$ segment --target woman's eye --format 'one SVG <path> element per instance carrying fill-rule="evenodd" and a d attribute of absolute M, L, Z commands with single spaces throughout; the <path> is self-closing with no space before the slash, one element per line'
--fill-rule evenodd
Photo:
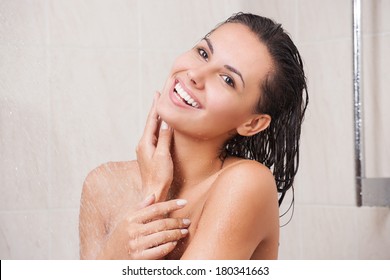
<path fill-rule="evenodd" d="M 222 77 L 225 82 L 225 83 L 234 88 L 235 84 L 233 79 L 228 76 L 224 75 Z"/>
<path fill-rule="evenodd" d="M 198 52 L 201 57 L 207 61 L 208 60 L 208 56 L 207 52 L 203 49 L 202 48 L 198 48 Z"/>

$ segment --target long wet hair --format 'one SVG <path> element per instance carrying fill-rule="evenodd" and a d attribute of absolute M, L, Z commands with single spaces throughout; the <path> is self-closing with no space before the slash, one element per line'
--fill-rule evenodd
<path fill-rule="evenodd" d="M 279 194 L 279 207 L 281 204 L 287 191 L 293 187 L 293 182 L 299 166 L 299 146 L 301 127 L 308 101 L 308 95 L 305 75 L 302 60 L 297 48 L 289 36 L 284 30 L 281 25 L 268 18 L 246 13 L 236 13 L 215 28 L 226 23 L 241 23 L 248 27 L 268 49 L 273 61 L 273 68 L 268 74 L 265 80 L 260 86 L 260 97 L 254 112 L 262 114 L 267 114 L 272 118 L 268 128 L 252 136 L 235 135 L 225 143 L 221 153 L 222 160 L 229 156 L 235 156 L 255 160 L 267 166 L 273 173 Z"/>

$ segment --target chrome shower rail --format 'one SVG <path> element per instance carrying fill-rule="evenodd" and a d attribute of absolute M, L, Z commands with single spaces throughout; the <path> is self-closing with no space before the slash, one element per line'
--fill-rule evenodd
<path fill-rule="evenodd" d="M 365 176 L 365 172 L 363 163 L 364 159 L 363 144 L 362 134 L 363 136 L 362 115 L 361 88 L 361 17 L 361 0 L 353 0 L 353 67 L 354 73 L 353 77 L 354 105 L 354 130 L 355 152 L 355 173 L 357 192 L 357 203 L 360 207 L 362 204 L 362 180 Z"/>

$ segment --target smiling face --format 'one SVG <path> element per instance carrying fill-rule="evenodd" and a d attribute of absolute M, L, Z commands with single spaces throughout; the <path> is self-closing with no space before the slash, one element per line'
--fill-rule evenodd
<path fill-rule="evenodd" d="M 243 125 L 256 126 L 263 116 L 254 113 L 254 109 L 260 97 L 260 91 L 261 85 L 272 68 L 272 61 L 267 49 L 250 29 L 240 23 L 226 23 L 219 27 L 208 36 L 202 40 L 192 49 L 178 57 L 175 61 L 163 90 L 157 106 L 158 114 L 175 130 L 200 139 L 207 139 L 220 138 L 222 142 L 238 132 L 242 134 Z"/>

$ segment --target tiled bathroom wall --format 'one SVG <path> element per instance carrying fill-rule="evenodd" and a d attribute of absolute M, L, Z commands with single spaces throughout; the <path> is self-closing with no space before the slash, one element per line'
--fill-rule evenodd
<path fill-rule="evenodd" d="M 305 61 L 309 87 L 310 101 L 303 130 L 301 146 L 302 150 L 301 166 L 295 188 L 296 203 L 294 216 L 290 224 L 282 228 L 280 259 L 390 259 L 390 209 L 377 207 L 356 207 L 356 195 L 354 162 L 353 105 L 352 1 L 296 0 L 297 42 Z M 389 45 L 390 31 L 390 20 L 385 16 L 390 7 L 390 1 L 362 0 L 362 20 L 363 42 L 362 46 L 363 66 L 362 78 L 364 102 L 364 135 L 367 177 L 390 177 L 390 150 L 387 144 L 390 140 L 390 130 L 386 122 L 390 119 L 386 109 L 390 104 L 390 99 L 386 93 L 390 90 L 385 66 L 390 62 L 390 56 L 385 50 Z"/>
<path fill-rule="evenodd" d="M 310 102 L 302 134 L 301 168 L 295 186 L 295 205 L 293 220 L 281 229 L 280 259 L 390 259 L 390 208 L 355 207 L 353 139 L 352 58 L 352 1 L 348 0 L 260 0 L 199 0 L 195 1 L 179 0 L 66 0 L 0 0 L 0 259 L 78 259 L 78 223 L 79 201 L 83 180 L 90 170 L 104 162 L 134 159 L 136 144 L 142 132 L 144 123 L 154 92 L 162 87 L 170 66 L 176 55 L 186 50 L 218 23 L 237 11 L 246 11 L 268 16 L 283 24 L 299 47 L 305 63 L 309 87 Z M 385 66 L 390 65 L 390 57 L 387 51 L 390 37 L 390 19 L 385 15 L 390 9 L 390 0 L 363 0 L 363 29 L 365 130 L 368 177 L 390 176 L 390 151 L 387 145 L 390 139 L 388 108 L 390 104 Z M 282 224 L 288 221 L 291 211 L 280 219 Z"/>

